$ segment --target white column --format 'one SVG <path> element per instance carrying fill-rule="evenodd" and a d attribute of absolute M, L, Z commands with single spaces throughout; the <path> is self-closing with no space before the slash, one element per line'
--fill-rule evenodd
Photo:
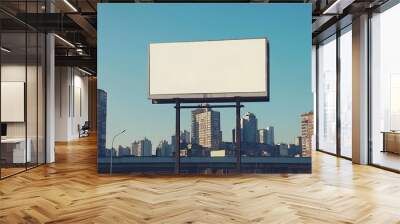
<path fill-rule="evenodd" d="M 51 163 L 55 162 L 55 146 L 54 142 L 55 126 L 55 45 L 54 34 L 50 33 L 46 35 L 46 97 L 46 163 Z M 50 1 L 46 1 L 47 12 L 54 12 L 54 6 Z"/>
<path fill-rule="evenodd" d="M 46 154 L 47 158 L 46 163 L 51 163 L 55 161 L 55 147 L 54 143 L 55 125 L 55 51 L 54 34 L 47 34 L 47 40 L 46 44 L 47 50 L 46 54 L 47 60 L 46 84 L 47 86 L 46 95 L 47 99 L 46 104 L 47 102 L 46 115 L 47 115 L 46 120 L 46 144 L 47 142 Z"/>
<path fill-rule="evenodd" d="M 368 164 L 368 15 L 364 14 L 353 19 L 352 30 L 352 84 L 352 93 L 353 97 L 352 102 L 352 159 L 354 163 L 361 164 Z"/>

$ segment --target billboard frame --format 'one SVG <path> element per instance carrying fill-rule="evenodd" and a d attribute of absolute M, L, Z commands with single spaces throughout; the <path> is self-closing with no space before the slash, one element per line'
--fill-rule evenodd
<path fill-rule="evenodd" d="M 270 102 L 270 50 L 269 41 L 267 37 L 255 37 L 253 38 L 227 39 L 223 39 L 194 41 L 163 42 L 157 43 L 150 43 L 148 46 L 148 86 L 147 93 L 148 97 L 152 102 L 154 104 L 175 104 L 176 102 L 185 103 L 217 103 L 240 102 Z M 265 64 L 266 80 L 266 92 L 242 92 L 200 93 L 174 94 L 151 94 L 150 91 L 151 74 L 150 65 L 151 61 L 150 48 L 150 44 L 176 43 L 208 42 L 238 40 L 251 40 L 255 39 L 265 39 L 265 55 L 267 60 Z"/>

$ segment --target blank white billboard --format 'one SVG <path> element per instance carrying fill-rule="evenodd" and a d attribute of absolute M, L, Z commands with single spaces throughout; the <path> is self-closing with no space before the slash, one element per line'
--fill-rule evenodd
<path fill-rule="evenodd" d="M 266 101 L 269 99 L 268 92 L 269 83 L 268 82 L 268 43 L 266 38 L 259 38 L 255 39 L 227 40 L 207 41 L 163 43 L 152 43 L 149 47 L 149 97 L 154 103 L 175 102 L 175 99 L 179 99 L 184 102 L 193 102 L 232 101 L 238 98 L 242 101 Z"/>

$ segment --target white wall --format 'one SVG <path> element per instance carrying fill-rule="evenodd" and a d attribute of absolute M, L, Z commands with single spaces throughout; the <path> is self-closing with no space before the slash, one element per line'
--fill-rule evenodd
<path fill-rule="evenodd" d="M 4 64 L 1 67 L 2 82 L 24 82 L 26 85 L 26 107 L 24 102 L 22 108 L 19 108 L 19 112 L 24 114 L 26 111 L 26 120 L 23 119 L 21 122 L 7 122 L 7 137 L 12 138 L 24 138 L 26 135 L 29 140 L 30 146 L 32 153 L 32 161 L 35 162 L 38 157 L 39 159 L 38 163 L 44 163 L 44 133 L 45 135 L 44 127 L 45 123 L 44 118 L 44 86 L 43 77 L 44 75 L 40 66 L 38 67 L 29 65 L 14 63 Z M 11 110 L 9 107 L 2 107 L 1 110 Z M 38 152 L 40 156 L 36 156 Z M 7 96 L 2 95 L 2 98 Z"/>
<path fill-rule="evenodd" d="M 33 81 L 30 76 L 34 74 L 36 77 L 36 67 L 32 66 L 28 66 L 17 64 L 6 64 L 1 66 L 1 76 L 2 74 L 1 81 L 4 82 L 22 82 L 26 83 L 26 74 L 28 75 L 29 85 L 36 85 L 36 81 Z M 7 122 L 7 133 L 8 137 L 25 137 L 25 130 L 26 122 Z M 36 107 L 36 87 L 35 89 L 31 88 L 27 88 L 27 106 Z M 27 118 L 29 123 L 28 126 L 28 137 L 29 139 L 30 130 L 36 130 L 36 113 L 32 113 L 28 110 Z M 34 101 L 35 103 L 32 105 L 28 105 Z M 8 108 L 0 108 L 4 110 Z M 34 121 L 34 124 L 30 123 Z"/>
<path fill-rule="evenodd" d="M 85 121 L 88 121 L 88 78 L 76 68 L 68 67 L 56 67 L 55 96 L 55 141 L 67 141 L 79 138 L 78 125 L 83 125 Z"/>

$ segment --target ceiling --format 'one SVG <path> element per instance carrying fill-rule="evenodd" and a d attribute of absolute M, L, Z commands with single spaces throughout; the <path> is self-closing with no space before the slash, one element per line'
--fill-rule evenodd
<path fill-rule="evenodd" d="M 256 4 L 259 3 L 312 3 L 313 17 L 312 21 L 313 27 L 313 36 L 314 42 L 321 33 L 325 32 L 339 20 L 350 14 L 353 15 L 380 5 L 387 0 L 246 0 L 217 1 L 209 0 L 198 1 L 170 0 L 47 0 L 47 5 L 45 0 L 1 0 L 0 5 L 0 20 L 2 31 L 6 33 L 15 33 L 13 34 L 7 34 L 4 38 L 9 38 L 15 41 L 15 45 L 21 44 L 17 33 L 23 31 L 27 28 L 31 31 L 48 32 L 54 32 L 59 36 L 55 38 L 56 50 L 56 65 L 65 66 L 63 65 L 78 66 L 96 73 L 97 41 L 97 16 L 96 7 L 98 3 L 135 3 L 154 2 L 159 3 L 182 2 L 222 2 L 239 3 L 248 2 Z"/>

